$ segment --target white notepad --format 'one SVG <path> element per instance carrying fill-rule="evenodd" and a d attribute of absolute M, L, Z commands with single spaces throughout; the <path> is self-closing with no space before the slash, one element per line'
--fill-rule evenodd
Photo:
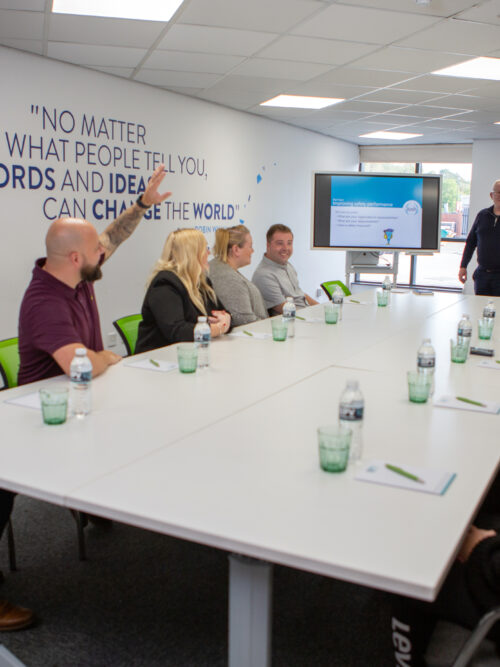
<path fill-rule="evenodd" d="M 13 405 L 17 405 L 23 407 L 40 410 L 41 406 L 40 399 L 38 391 L 36 392 L 31 392 L 27 394 L 24 394 L 15 398 L 6 400 L 5 402 Z"/>
<path fill-rule="evenodd" d="M 487 368 L 495 370 L 500 370 L 500 363 L 493 359 L 482 359 L 477 365 L 484 368 Z"/>
<path fill-rule="evenodd" d="M 125 363 L 125 365 L 130 367 L 161 372 L 168 372 L 177 368 L 178 368 L 178 364 L 174 362 L 151 359 L 147 359 L 143 359 L 139 361 L 129 362 Z"/>
<path fill-rule="evenodd" d="M 497 414 L 500 410 L 500 403 L 489 401 L 478 401 L 484 404 L 483 406 L 476 405 L 466 402 L 458 400 L 455 396 L 445 395 L 439 398 L 434 400 L 434 406 L 461 410 L 474 411 L 490 414 Z"/>
<path fill-rule="evenodd" d="M 252 332 L 244 333 L 244 331 L 236 331 L 238 332 L 233 332 L 227 335 L 234 337 L 239 337 L 251 339 L 254 338 L 259 340 L 268 339 L 272 339 L 272 334 L 268 333 L 256 332 Z"/>
<path fill-rule="evenodd" d="M 364 466 L 355 476 L 356 480 L 369 482 L 422 492 L 438 495 L 443 495 L 447 490 L 456 476 L 455 473 L 403 464 L 391 461 L 391 464 L 423 481 L 414 480 L 391 470 L 386 467 L 387 461 L 379 460 L 374 460 Z"/>

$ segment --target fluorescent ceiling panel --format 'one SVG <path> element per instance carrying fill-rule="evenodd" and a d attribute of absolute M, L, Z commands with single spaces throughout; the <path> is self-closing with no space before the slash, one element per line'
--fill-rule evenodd
<path fill-rule="evenodd" d="M 311 109 L 321 109 L 338 103 L 344 101 L 344 99 L 340 98 L 313 97 L 290 95 L 279 95 L 263 103 L 259 106 L 282 107 L 287 107 Z"/>
<path fill-rule="evenodd" d="M 465 78 L 471 78 L 493 80 L 500 80 L 500 58 L 479 57 L 464 62 L 431 72 L 431 74 L 442 76 L 449 76 Z"/>
<path fill-rule="evenodd" d="M 142 0 L 138 2 L 134 0 L 53 0 L 52 12 L 57 13 L 92 16 L 157 21 L 169 21 L 184 0 Z"/>
<path fill-rule="evenodd" d="M 369 133 L 360 135 L 359 136 L 363 138 L 382 139 L 397 140 L 401 140 L 423 136 L 422 134 L 408 133 L 399 132 L 383 131 L 377 131 Z"/>

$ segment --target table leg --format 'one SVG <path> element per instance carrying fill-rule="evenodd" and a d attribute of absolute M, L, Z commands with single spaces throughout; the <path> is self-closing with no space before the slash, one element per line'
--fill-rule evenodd
<path fill-rule="evenodd" d="M 229 559 L 230 566 L 229 579 L 229 667 L 271 667 L 271 649 L 272 565 L 263 561 L 234 554 L 230 554 Z"/>

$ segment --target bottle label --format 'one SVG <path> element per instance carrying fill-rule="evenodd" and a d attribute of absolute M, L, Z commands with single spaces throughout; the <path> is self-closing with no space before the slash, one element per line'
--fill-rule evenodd
<path fill-rule="evenodd" d="M 358 421 L 363 420 L 364 406 L 340 405 L 339 408 L 339 419 L 346 421 Z"/>
<path fill-rule="evenodd" d="M 494 318 L 496 314 L 495 311 L 488 309 L 490 308 L 485 308 L 483 311 L 483 317 L 488 318 Z"/>
<path fill-rule="evenodd" d="M 92 377 L 92 371 L 79 371 L 81 370 L 73 371 L 70 370 L 70 377 L 71 381 L 81 383 L 87 383 L 91 381 Z"/>
<path fill-rule="evenodd" d="M 343 304 L 343 296 L 338 296 L 334 295 L 332 298 L 332 302 L 335 304 Z"/>
<path fill-rule="evenodd" d="M 467 337 L 471 337 L 472 330 L 468 328 L 465 329 L 460 327 L 458 329 L 458 336 Z"/>
<path fill-rule="evenodd" d="M 434 368 L 435 366 L 435 357 L 427 357 L 419 356 L 417 362 L 417 366 L 420 368 Z"/>
<path fill-rule="evenodd" d="M 207 345 L 210 343 L 211 337 L 211 333 L 209 332 L 205 332 L 201 333 L 199 332 L 195 332 L 194 339 L 196 343 L 199 343 Z"/>

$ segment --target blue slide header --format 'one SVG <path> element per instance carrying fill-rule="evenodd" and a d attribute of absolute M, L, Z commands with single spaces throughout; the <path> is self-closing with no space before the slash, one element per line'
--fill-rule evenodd
<path fill-rule="evenodd" d="M 422 207 L 423 191 L 423 178 L 362 176 L 336 175 L 331 177 L 331 206 L 379 207 L 392 208 L 402 208 L 407 201 L 412 200 L 418 202 Z"/>

